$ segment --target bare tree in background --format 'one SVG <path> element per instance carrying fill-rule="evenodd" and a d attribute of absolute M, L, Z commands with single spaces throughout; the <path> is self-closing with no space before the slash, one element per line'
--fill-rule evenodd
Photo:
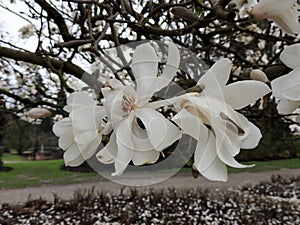
<path fill-rule="evenodd" d="M 5 100 L 5 109 L 17 113 L 22 113 L 35 106 L 41 106 L 53 109 L 56 114 L 61 114 L 67 95 L 76 89 L 76 79 L 81 79 L 82 75 L 89 73 L 82 65 L 90 65 L 99 57 L 104 57 L 107 67 L 115 63 L 113 59 L 103 53 L 105 49 L 140 40 L 171 40 L 178 45 L 188 48 L 209 65 L 221 58 L 226 57 L 232 59 L 234 66 L 230 82 L 246 79 L 250 79 L 249 74 L 251 69 L 262 69 L 271 80 L 291 71 L 279 61 L 279 55 L 285 46 L 296 43 L 300 40 L 286 35 L 273 23 L 265 20 L 258 23 L 249 18 L 248 14 L 243 12 L 249 10 L 245 5 L 238 9 L 235 4 L 227 0 L 153 0 L 149 1 L 139 0 L 68 0 L 60 1 L 38 0 L 33 1 L 29 0 L 22 1 L 27 8 L 21 11 L 11 10 L 21 2 L 17 0 L 9 2 L 2 0 L 0 4 L 3 9 L 10 10 L 25 20 L 29 23 L 20 29 L 20 34 L 23 39 L 32 37 L 36 39 L 34 50 L 24 49 L 16 43 L 12 43 L 3 31 L 0 43 L 1 86 L 0 94 Z M 253 107 L 246 108 L 243 112 L 251 118 L 283 119 L 275 113 L 269 114 L 262 110 L 258 110 L 258 104 Z M 179 83 L 183 88 L 189 88 L 195 84 L 188 79 L 178 73 Z M 129 68 L 123 68 L 131 79 Z M 118 71 L 113 75 L 119 79 Z"/>

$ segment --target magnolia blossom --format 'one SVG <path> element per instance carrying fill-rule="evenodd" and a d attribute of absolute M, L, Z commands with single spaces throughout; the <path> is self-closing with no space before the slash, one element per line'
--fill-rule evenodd
<path fill-rule="evenodd" d="M 226 165 L 238 168 L 245 168 L 253 165 L 242 165 L 233 158 L 240 152 L 240 148 L 251 149 L 257 146 L 261 138 L 260 130 L 244 116 L 233 109 L 240 109 L 246 106 L 270 92 L 269 86 L 259 81 L 255 81 L 251 80 L 247 81 L 236 82 L 232 84 L 226 85 L 231 70 L 232 64 L 228 59 L 222 59 L 213 65 L 211 69 L 198 81 L 197 85 L 202 87 L 201 93 L 193 93 L 177 98 L 177 104 L 180 110 L 172 120 L 180 126 L 184 133 L 188 134 L 198 141 L 195 152 L 194 159 L 194 165 L 201 174 L 209 180 L 222 181 L 227 181 L 228 175 Z"/>
<path fill-rule="evenodd" d="M 282 1 L 276 0 L 261 0 L 258 4 L 253 7 L 250 13 L 256 20 L 269 19 L 273 21 L 284 31 L 288 34 L 293 35 L 300 33 L 300 25 L 298 20 L 300 15 L 300 11 L 299 13 L 297 6 L 296 8 L 297 3 L 298 5 L 297 0 L 286 0 Z"/>
<path fill-rule="evenodd" d="M 59 137 L 58 145 L 61 149 L 65 150 L 64 159 L 66 166 L 77 166 L 83 163 L 87 159 L 91 157 L 95 152 L 100 143 L 102 138 L 102 134 L 106 132 L 106 129 L 102 120 L 105 115 L 105 110 L 103 106 L 97 106 L 96 101 L 86 93 L 82 92 L 74 92 L 68 97 L 67 102 L 67 106 L 63 109 L 69 113 L 69 117 L 64 118 L 54 124 L 53 129 L 54 134 Z"/>
<path fill-rule="evenodd" d="M 124 86 L 120 81 L 113 79 L 108 81 L 102 91 L 104 98 L 104 106 L 106 109 L 108 120 L 113 129 L 110 139 L 107 145 L 97 154 L 97 158 L 103 163 L 114 163 L 115 171 L 112 175 L 117 176 L 122 174 L 131 160 L 134 165 L 152 164 L 157 161 L 161 152 L 181 137 L 181 133 L 178 127 L 172 123 L 152 107 L 149 102 L 154 93 L 170 83 L 178 69 L 180 58 L 179 52 L 176 46 L 172 42 L 169 46 L 168 60 L 163 73 L 158 77 L 158 57 L 153 47 L 149 43 L 138 46 L 134 52 L 132 60 L 132 71 L 136 80 L 136 85 L 134 89 L 132 86 Z"/>
<path fill-rule="evenodd" d="M 289 114 L 295 111 L 300 105 L 300 44 L 297 44 L 286 47 L 282 53 L 281 52 L 280 58 L 283 63 L 289 67 L 293 69 L 291 72 L 274 80 L 271 82 L 272 92 L 274 96 L 280 100 L 277 106 L 278 112 L 281 114 Z"/>
<path fill-rule="evenodd" d="M 27 114 L 28 116 L 33 119 L 38 119 L 45 118 L 51 115 L 52 113 L 51 111 L 45 108 L 33 108 L 31 109 L 27 112 Z"/>

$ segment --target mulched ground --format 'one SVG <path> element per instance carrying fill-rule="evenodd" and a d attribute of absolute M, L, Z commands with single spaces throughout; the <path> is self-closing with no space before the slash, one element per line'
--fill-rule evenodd
<path fill-rule="evenodd" d="M 78 224 L 82 225 L 89 224 L 114 225 L 121 224 L 168 224 L 172 225 L 181 224 L 252 224 L 282 224 L 291 225 L 300 224 L 300 177 L 284 178 L 280 176 L 273 176 L 271 181 L 262 183 L 255 185 L 242 186 L 238 190 L 230 191 L 215 191 L 199 189 L 182 190 L 170 189 L 159 191 L 152 191 L 142 192 L 132 189 L 130 193 L 115 195 L 96 193 L 93 189 L 84 191 L 77 191 L 72 200 L 63 200 L 56 198 L 51 202 L 42 199 L 34 200 L 28 200 L 25 204 L 13 206 L 6 204 L 0 205 L 0 224 Z"/>

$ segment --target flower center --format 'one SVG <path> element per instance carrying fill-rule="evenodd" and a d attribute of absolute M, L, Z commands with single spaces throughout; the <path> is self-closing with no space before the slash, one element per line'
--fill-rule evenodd
<path fill-rule="evenodd" d="M 127 113 L 128 113 L 135 109 L 136 108 L 135 103 L 135 98 L 131 96 L 129 96 L 123 95 L 122 108 L 123 111 Z"/>

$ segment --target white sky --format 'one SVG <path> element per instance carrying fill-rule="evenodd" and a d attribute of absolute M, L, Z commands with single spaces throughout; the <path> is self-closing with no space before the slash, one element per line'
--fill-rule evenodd
<path fill-rule="evenodd" d="M 0 7 L 0 25 L 1 33 L 5 33 L 5 37 L 4 40 L 7 41 L 9 40 L 11 43 L 19 47 L 34 51 L 36 46 L 37 46 L 37 39 L 35 38 L 21 39 L 19 29 L 29 24 L 29 22 L 25 20 L 11 12 Z M 10 3 L 10 1 L 6 0 L 4 4 L 1 0 L 1 5 L 3 5 L 7 7 L 14 12 L 18 13 L 28 9 L 22 1 L 17 1 L 17 3 L 13 4 Z"/>

